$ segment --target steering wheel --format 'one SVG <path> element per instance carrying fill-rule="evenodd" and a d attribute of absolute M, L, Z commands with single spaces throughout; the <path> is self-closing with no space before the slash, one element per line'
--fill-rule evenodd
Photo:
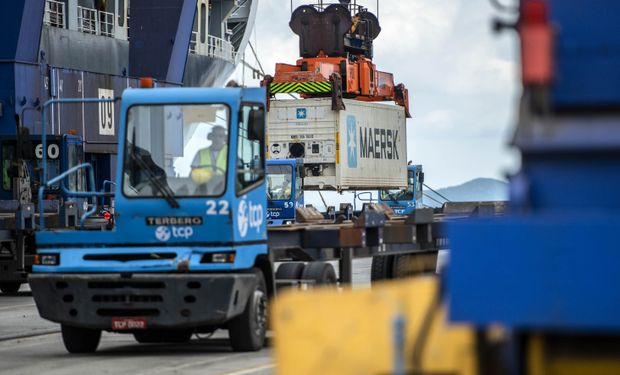
<path fill-rule="evenodd" d="M 220 167 L 211 165 L 197 165 L 199 166 L 192 167 L 191 170 L 192 172 L 197 169 L 205 169 L 209 170 L 214 171 L 214 175 L 218 175 L 217 174 L 221 175 L 225 175 L 227 170 Z M 220 173 L 215 173 L 215 172 L 219 172 Z"/>
<path fill-rule="evenodd" d="M 207 190 L 207 194 L 211 194 L 220 192 L 224 190 L 225 184 L 226 169 L 222 168 L 218 166 L 210 165 L 200 165 L 192 168 L 192 172 L 196 169 L 207 169 L 213 171 L 213 175 L 208 181 L 201 183 L 195 183 L 199 186 L 197 190 L 204 186 Z"/>

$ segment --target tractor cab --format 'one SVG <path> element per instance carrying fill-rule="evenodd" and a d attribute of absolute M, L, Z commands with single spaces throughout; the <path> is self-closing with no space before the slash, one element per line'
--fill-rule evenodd
<path fill-rule="evenodd" d="M 303 165 L 295 159 L 283 159 L 281 160 L 271 160 L 267 161 L 267 216 L 268 225 L 283 225 L 295 223 L 296 218 L 296 207 L 304 207 L 303 178 Z"/>
<path fill-rule="evenodd" d="M 108 231 L 42 231 L 36 235 L 41 254 L 48 252 L 61 253 L 59 264 L 52 267 L 42 266 L 40 271 L 62 272 L 77 266 L 73 261 L 78 259 L 81 270 L 171 271 L 188 268 L 196 270 L 250 268 L 257 255 L 266 253 L 264 137 L 264 89 L 214 89 L 137 89 L 125 91 L 122 98 L 121 131 L 115 190 L 115 226 Z M 63 257 L 62 248 L 71 249 L 71 257 Z M 110 246 L 119 257 L 101 255 L 111 251 Z M 125 256 L 140 261 L 122 262 Z M 95 196 L 101 196 L 101 192 L 90 192 Z"/>
<path fill-rule="evenodd" d="M 384 203 L 393 209 L 396 214 L 401 215 L 407 215 L 422 205 L 424 176 L 421 165 L 409 165 L 407 169 L 407 189 L 397 190 L 380 190 L 379 195 L 379 202 Z"/>

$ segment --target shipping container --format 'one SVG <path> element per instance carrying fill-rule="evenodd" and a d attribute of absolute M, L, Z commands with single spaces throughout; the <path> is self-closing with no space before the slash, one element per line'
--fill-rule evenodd
<path fill-rule="evenodd" d="M 366 190 L 386 188 L 403 189 L 407 186 L 406 177 L 407 173 L 406 120 L 403 107 L 387 103 L 367 102 L 344 99 L 346 110 L 333 111 L 331 97 L 294 100 L 275 100 L 271 102 L 268 120 L 268 158 L 273 159 L 302 159 L 305 173 L 304 190 Z"/>

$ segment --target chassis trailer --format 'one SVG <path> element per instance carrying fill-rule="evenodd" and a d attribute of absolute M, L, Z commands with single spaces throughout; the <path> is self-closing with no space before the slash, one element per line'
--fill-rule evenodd
<path fill-rule="evenodd" d="M 133 334 L 139 342 L 187 341 L 194 332 L 211 332 L 218 328 L 228 328 L 233 349 L 240 351 L 258 350 L 264 346 L 268 299 L 276 294 L 276 283 L 305 280 L 319 284 L 336 282 L 333 267 L 323 261 L 339 260 L 341 283 L 351 282 L 351 258 L 373 256 L 373 279 L 397 276 L 395 260 L 401 254 L 435 253 L 442 242 L 437 220 L 431 210 L 417 210 L 408 217 L 398 219 L 374 206 L 368 206 L 356 220 L 339 223 L 325 222 L 322 215 L 308 208 L 298 208 L 298 224 L 267 229 L 265 167 L 265 89 L 189 89 L 131 89 L 123 93 L 117 183 L 114 188 L 115 208 L 114 228 L 102 230 L 46 229 L 44 219 L 36 236 L 38 260 L 29 279 L 40 316 L 61 324 L 64 345 L 70 353 L 96 351 L 102 330 Z M 227 150 L 217 164 L 206 164 L 200 155 L 217 143 L 211 135 L 216 127 L 226 141 Z M 285 264 L 275 272 L 274 262 Z M 79 168 L 64 173 L 76 173 Z M 101 193 L 88 191 L 84 195 Z"/>

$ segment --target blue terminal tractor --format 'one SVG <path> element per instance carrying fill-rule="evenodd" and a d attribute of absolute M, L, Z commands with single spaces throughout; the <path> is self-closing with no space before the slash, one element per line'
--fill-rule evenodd
<path fill-rule="evenodd" d="M 409 165 L 407 168 L 407 188 L 398 190 L 390 189 L 391 190 L 385 189 L 379 191 L 379 202 L 387 205 L 393 210 L 395 214 L 402 215 L 408 215 L 418 208 L 422 208 L 424 176 L 422 165 Z"/>
<path fill-rule="evenodd" d="M 71 352 L 87 352 L 96 350 L 102 330 L 134 333 L 138 341 L 148 341 L 159 335 L 188 337 L 194 332 L 209 332 L 222 325 L 229 329 L 232 347 L 237 350 L 255 350 L 262 347 L 265 338 L 267 294 L 273 292 L 272 269 L 267 253 L 265 164 L 264 159 L 265 89 L 228 89 L 133 89 L 124 91 L 121 105 L 119 151 L 115 191 L 116 207 L 116 226 L 109 231 L 42 230 L 35 235 L 40 264 L 35 266 L 29 280 L 37 306 L 42 317 L 61 324 L 65 346 Z M 222 135 L 224 145 L 214 150 L 216 132 Z"/>
<path fill-rule="evenodd" d="M 296 159 L 284 159 L 280 160 L 267 160 L 267 215 L 268 225 L 283 225 L 295 223 L 296 219 L 296 208 L 300 207 L 304 207 L 303 165 Z"/>

